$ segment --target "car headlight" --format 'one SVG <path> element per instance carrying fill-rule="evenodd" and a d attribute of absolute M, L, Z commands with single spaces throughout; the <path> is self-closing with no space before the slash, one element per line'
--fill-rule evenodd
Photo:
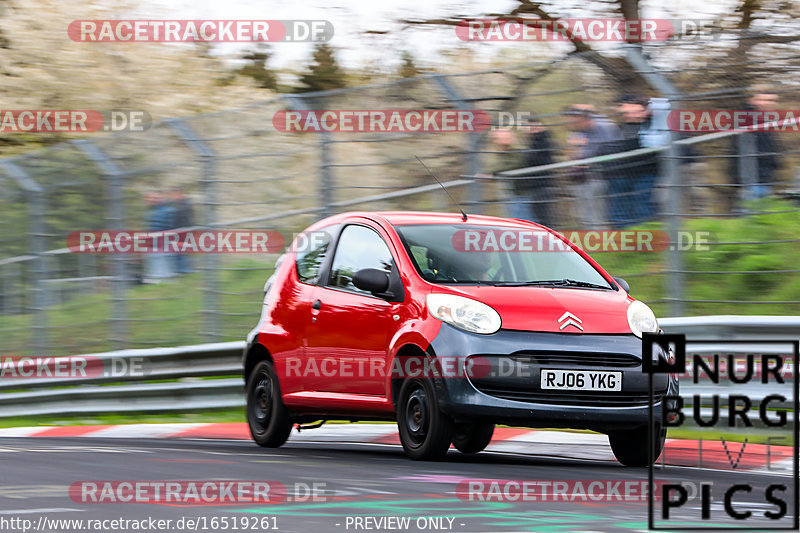
<path fill-rule="evenodd" d="M 637 300 L 631 303 L 627 310 L 627 317 L 630 329 L 637 337 L 641 338 L 643 332 L 654 333 L 658 332 L 659 326 L 654 313 L 647 305 Z"/>
<path fill-rule="evenodd" d="M 427 296 L 427 306 L 429 311 L 435 318 L 459 328 L 470 332 L 482 334 L 492 334 L 499 330 L 501 325 L 501 319 L 499 315 L 492 307 L 472 299 L 454 295 L 432 293 Z"/>

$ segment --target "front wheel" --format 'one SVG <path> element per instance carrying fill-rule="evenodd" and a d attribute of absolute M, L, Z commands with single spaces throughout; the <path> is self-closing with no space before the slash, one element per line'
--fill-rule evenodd
<path fill-rule="evenodd" d="M 397 418 L 400 440 L 406 454 L 411 458 L 417 460 L 435 460 L 444 456 L 447 452 L 452 441 L 454 430 L 452 420 L 438 409 L 434 387 L 431 381 L 427 379 L 406 379 L 401 388 L 397 405 Z"/>
<path fill-rule="evenodd" d="M 267 361 L 261 361 L 255 366 L 250 375 L 247 385 L 247 418 L 251 436 L 256 443 L 264 447 L 279 447 L 285 443 L 289 436 L 292 426 L 288 411 L 282 401 L 278 379 L 271 362 Z"/>
<path fill-rule="evenodd" d="M 475 454 L 485 449 L 491 441 L 495 427 L 495 424 L 464 424 L 456 427 L 453 443 L 454 447 L 464 454 Z"/>
<path fill-rule="evenodd" d="M 648 426 L 643 426 L 635 429 L 609 433 L 608 438 L 613 452 L 618 461 L 625 466 L 638 467 L 649 466 L 648 447 Z M 653 444 L 653 461 L 656 461 L 662 452 L 664 447 L 666 436 L 666 428 L 656 429 L 655 438 Z"/>

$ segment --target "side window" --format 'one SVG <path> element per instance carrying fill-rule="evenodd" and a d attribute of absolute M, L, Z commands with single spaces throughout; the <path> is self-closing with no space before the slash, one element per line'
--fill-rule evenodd
<path fill-rule="evenodd" d="M 319 278 L 321 266 L 325 259 L 329 251 L 332 240 L 332 236 L 335 231 L 336 226 L 329 226 L 313 232 L 305 232 L 298 236 L 294 244 L 296 248 L 296 270 L 298 278 L 301 282 L 308 284 L 316 284 Z"/>
<path fill-rule="evenodd" d="M 353 274 L 361 269 L 372 268 L 390 272 L 393 264 L 393 260 L 390 250 L 379 234 L 373 230 L 363 226 L 352 225 L 345 227 L 339 240 L 333 261 L 329 282 L 329 286 L 342 288 L 360 293 L 369 294 L 356 288 L 352 283 Z"/>

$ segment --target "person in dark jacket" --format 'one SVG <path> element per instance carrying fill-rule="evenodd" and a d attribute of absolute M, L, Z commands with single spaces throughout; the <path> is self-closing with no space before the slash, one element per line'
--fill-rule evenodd
<path fill-rule="evenodd" d="M 180 188 L 176 188 L 171 191 L 171 202 L 174 212 L 173 228 L 176 229 L 191 227 L 194 222 L 193 211 L 191 203 L 189 199 Z M 175 272 L 179 274 L 191 273 L 190 255 L 186 254 L 173 254 L 172 257 Z"/>
<path fill-rule="evenodd" d="M 610 206 L 609 217 L 611 224 L 616 227 L 622 227 L 649 220 L 657 214 L 653 193 L 659 170 L 658 153 L 651 153 L 616 161 L 613 165 L 605 168 L 609 183 L 608 193 Z M 620 129 L 622 138 L 608 152 L 624 152 L 644 148 L 642 141 L 643 135 L 651 129 L 651 118 L 645 98 L 630 94 L 626 94 L 619 97 L 617 109 L 623 120 Z"/>
<path fill-rule="evenodd" d="M 150 192 L 145 197 L 149 209 L 145 221 L 147 232 L 162 232 L 173 228 L 174 214 L 174 209 L 168 197 L 160 193 Z M 158 283 L 173 276 L 174 270 L 169 255 L 161 252 L 150 252 L 145 256 L 146 272 L 142 283 Z"/>
<path fill-rule="evenodd" d="M 530 178 L 514 181 L 516 197 L 529 199 L 529 217 L 515 217 L 534 221 L 549 227 L 553 226 L 556 222 L 554 203 L 556 199 L 556 189 L 553 177 L 554 170 L 532 174 Z M 540 121 L 532 120 L 526 125 L 529 129 L 528 145 L 525 155 L 525 167 L 531 167 L 543 166 L 555 163 L 554 146 L 550 133 Z"/>
<path fill-rule="evenodd" d="M 499 153 L 499 164 L 492 169 L 494 173 L 550 164 L 554 162 L 552 141 L 548 131 L 539 121 L 529 121 L 525 124 L 521 124 L 521 132 L 528 131 L 527 140 L 523 140 L 526 134 L 506 128 L 491 130 L 490 140 Z M 533 174 L 529 176 L 508 178 L 512 193 L 507 209 L 509 217 L 536 222 L 550 227 L 554 222 L 553 211 L 551 203 L 554 198 L 553 179 L 547 174 Z"/>
<path fill-rule="evenodd" d="M 607 153 L 608 146 L 618 142 L 621 137 L 618 127 L 606 117 L 598 114 L 591 104 L 573 104 L 562 112 L 566 120 L 566 126 L 570 131 L 567 141 L 568 147 L 568 158 L 573 159 L 588 159 Z M 582 165 L 571 167 L 569 173 L 572 180 L 573 194 L 576 200 L 578 219 L 586 228 L 602 228 L 607 222 L 607 209 L 605 198 L 607 190 L 603 165 L 594 164 L 592 165 Z"/>
<path fill-rule="evenodd" d="M 756 199 L 765 197 L 771 194 L 773 186 L 777 180 L 776 174 L 782 166 L 781 157 L 782 147 L 775 133 L 767 129 L 760 129 L 751 133 L 741 134 L 752 136 L 756 156 L 755 158 L 757 167 L 756 174 L 749 182 L 751 186 L 749 190 L 743 192 L 742 197 L 750 199 Z M 754 111 L 776 111 L 778 106 L 778 95 L 770 91 L 766 86 L 759 85 L 752 88 L 753 93 L 744 109 Z M 740 187 L 745 185 L 742 179 L 742 173 L 739 167 L 740 157 L 731 159 L 731 172 L 736 177 Z M 741 155 L 748 155 L 740 153 L 739 136 L 734 136 L 732 140 L 734 153 Z"/>

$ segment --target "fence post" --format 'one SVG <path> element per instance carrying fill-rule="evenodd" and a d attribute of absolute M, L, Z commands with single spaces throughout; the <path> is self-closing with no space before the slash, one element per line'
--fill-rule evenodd
<path fill-rule="evenodd" d="M 34 266 L 31 270 L 32 304 L 27 305 L 33 314 L 31 329 L 31 347 L 35 352 L 46 353 L 49 349 L 48 320 L 48 296 L 45 282 L 49 278 L 47 257 L 45 253 L 47 249 L 45 216 L 46 212 L 46 204 L 45 191 L 28 173 L 11 160 L 5 159 L 0 164 L 7 175 L 18 183 L 25 193 L 29 207 L 28 215 L 32 253 L 35 257 Z"/>
<path fill-rule="evenodd" d="M 333 214 L 331 209 L 333 185 L 333 180 L 330 144 L 331 146 L 330 134 L 322 131 L 321 136 L 320 148 L 321 152 L 320 157 L 320 197 L 321 217 L 324 218 Z"/>
<path fill-rule="evenodd" d="M 666 210 L 664 214 L 667 221 L 667 231 L 671 245 L 667 253 L 669 266 L 665 282 L 665 294 L 670 295 L 666 298 L 669 302 L 669 313 L 673 316 L 684 316 L 685 281 L 682 251 L 678 245 L 682 227 L 683 201 L 683 186 L 679 160 L 679 148 L 675 143 L 678 139 L 676 132 L 670 132 L 670 140 L 665 152 L 660 152 L 660 167 L 664 175 L 663 183 L 667 194 Z M 626 58 L 630 65 L 654 88 L 667 98 L 672 108 L 681 95 L 668 79 L 652 67 L 638 45 L 626 45 Z"/>
<path fill-rule="evenodd" d="M 0 304 L 2 304 L 2 310 L 0 310 L 0 314 L 4 315 L 8 315 L 12 314 L 11 309 L 13 309 L 13 291 L 8 272 L 13 267 L 12 263 L 0 270 L 0 280 L 2 280 L 2 285 L 0 289 L 4 298 L 0 299 Z"/>
<path fill-rule="evenodd" d="M 676 135 L 673 131 L 670 136 L 670 141 L 666 154 L 662 153 L 661 168 L 665 168 L 665 184 L 667 192 L 667 203 L 665 215 L 668 221 L 668 230 L 669 240 L 671 244 L 668 251 L 669 263 L 668 286 L 673 292 L 673 298 L 669 298 L 670 303 L 669 310 L 671 316 L 684 316 L 685 307 L 683 302 L 685 295 L 684 287 L 683 258 L 679 245 L 682 220 L 683 203 L 682 198 L 682 178 L 679 166 L 678 147 L 675 143 Z"/>
<path fill-rule="evenodd" d="M 203 228 L 212 229 L 217 223 L 216 215 L 215 164 L 216 154 L 210 146 L 185 122 L 181 119 L 168 119 L 167 123 L 198 157 L 202 170 L 201 182 L 203 191 Z M 219 292 L 217 275 L 219 268 L 219 260 L 217 254 L 205 254 L 203 271 L 204 277 L 204 326 L 206 338 L 210 341 L 217 341 L 221 334 L 218 318 L 219 310 L 218 296 Z"/>
<path fill-rule="evenodd" d="M 474 176 L 478 175 L 481 171 L 480 157 L 481 139 L 481 133 L 476 131 L 468 133 L 467 146 L 466 171 L 467 175 Z M 483 194 L 483 183 L 478 179 L 474 179 L 473 183 L 468 188 L 468 193 L 467 203 L 469 207 L 468 211 L 479 214 L 483 213 L 481 201 Z M 465 100 L 443 75 L 435 75 L 433 78 L 447 97 L 456 103 L 459 109 L 469 110 Z"/>
<path fill-rule="evenodd" d="M 318 133 L 320 140 L 320 174 L 319 191 L 320 215 L 322 219 L 333 214 L 332 206 L 333 200 L 334 178 L 332 170 L 331 149 L 332 142 L 330 132 L 322 131 Z M 284 100 L 288 102 L 291 107 L 297 110 L 305 111 L 309 109 L 302 97 L 295 95 L 284 95 Z"/>
<path fill-rule="evenodd" d="M 756 156 L 757 151 L 754 133 L 744 133 L 737 135 L 737 167 L 740 187 L 737 195 L 740 204 L 747 201 L 755 198 L 755 194 L 754 187 L 758 181 L 758 160 Z M 745 206 L 741 205 L 741 210 L 746 210 Z"/>
<path fill-rule="evenodd" d="M 125 218 L 124 197 L 122 187 L 122 178 L 123 172 L 113 160 L 98 147 L 89 140 L 79 140 L 74 142 L 75 146 L 92 162 L 98 166 L 107 182 L 108 200 L 108 206 L 107 217 L 111 231 L 123 231 Z M 112 269 L 112 294 L 111 339 L 114 349 L 122 349 L 126 347 L 127 341 L 127 309 L 126 290 L 129 281 L 127 275 L 127 259 L 118 252 L 111 255 Z"/>

